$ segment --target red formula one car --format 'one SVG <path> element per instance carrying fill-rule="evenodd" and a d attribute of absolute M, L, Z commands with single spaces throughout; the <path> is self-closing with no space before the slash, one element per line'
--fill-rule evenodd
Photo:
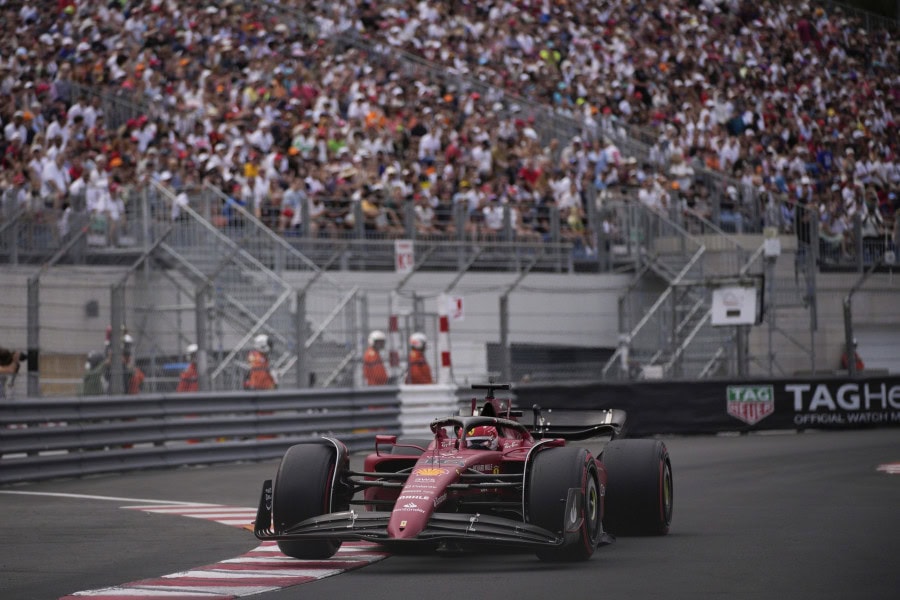
<path fill-rule="evenodd" d="M 366 540 L 379 543 L 392 552 L 450 549 L 456 550 L 488 545 L 504 549 L 532 550 L 545 560 L 587 560 L 598 546 L 611 542 L 616 534 L 666 535 L 673 512 L 673 477 L 668 451 L 662 441 L 647 439 L 621 439 L 625 418 L 624 411 L 606 410 L 590 413 L 592 422 L 553 412 L 554 422 L 536 406 L 532 425 L 520 423 L 521 411 L 512 410 L 510 400 L 496 399 L 493 392 L 510 386 L 491 384 L 472 386 L 487 391 L 481 407 L 474 397 L 470 416 L 447 416 L 431 422 L 432 440 L 404 440 L 392 435 L 375 435 L 375 450 L 365 458 L 363 472 L 351 470 L 348 449 L 338 440 L 326 438 L 292 446 L 285 452 L 274 481 L 264 482 L 254 533 L 261 540 L 276 540 L 283 554 L 300 559 L 323 559 L 334 555 L 345 540 Z M 570 441 L 604 437 L 608 440 L 599 456 Z"/>

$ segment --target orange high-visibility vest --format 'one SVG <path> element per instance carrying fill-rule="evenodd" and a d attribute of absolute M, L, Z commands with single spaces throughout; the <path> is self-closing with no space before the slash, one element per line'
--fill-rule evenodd
<path fill-rule="evenodd" d="M 269 370 L 269 364 L 268 357 L 263 353 L 253 349 L 248 355 L 248 361 L 250 364 L 250 371 L 248 376 L 244 383 L 245 389 L 266 390 L 275 389 L 277 386 Z"/>
<path fill-rule="evenodd" d="M 363 359 L 363 371 L 364 377 L 368 385 L 386 385 L 388 382 L 388 375 L 379 352 L 371 346 L 366 349 Z"/>
<path fill-rule="evenodd" d="M 182 371 L 176 391 L 177 392 L 195 392 L 199 390 L 199 379 L 196 364 L 191 362 L 187 368 Z"/>
<path fill-rule="evenodd" d="M 414 349 L 409 352 L 408 359 L 408 368 L 407 383 L 412 384 L 433 384 L 431 369 L 427 362 L 423 353 L 418 350 Z"/>

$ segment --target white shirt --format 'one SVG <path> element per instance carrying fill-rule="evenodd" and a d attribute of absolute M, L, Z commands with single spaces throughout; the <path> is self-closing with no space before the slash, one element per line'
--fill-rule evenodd
<path fill-rule="evenodd" d="M 496 231 L 499 231 L 503 226 L 503 207 L 498 203 L 492 203 L 482 209 L 485 225 L 489 229 Z"/>

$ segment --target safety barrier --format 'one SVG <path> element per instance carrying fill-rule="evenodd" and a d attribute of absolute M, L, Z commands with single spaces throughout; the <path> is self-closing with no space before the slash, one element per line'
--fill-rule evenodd
<path fill-rule="evenodd" d="M 353 452 L 373 448 L 373 433 L 400 434 L 400 406 L 396 387 L 363 389 L 322 389 L 257 393 L 211 393 L 30 400 L 0 404 L 0 484 L 183 465 L 279 458 L 289 446 L 302 440 L 328 435 L 338 438 Z"/>
<path fill-rule="evenodd" d="M 430 423 L 434 418 L 458 413 L 457 385 L 434 384 L 432 385 L 401 385 L 399 389 L 399 398 L 401 407 L 400 420 L 402 434 L 406 436 L 431 436 Z"/>
<path fill-rule="evenodd" d="M 325 389 L 261 393 L 153 395 L 91 399 L 37 400 L 0 404 L 0 484 L 165 467 L 279 458 L 290 445 L 326 434 L 338 438 L 352 451 L 371 450 L 375 432 L 428 438 L 432 419 L 469 410 L 472 398 L 482 399 L 484 395 L 451 385 L 386 386 L 363 389 Z M 519 384 L 499 397 L 513 397 L 513 405 L 528 411 L 537 404 L 552 426 L 555 410 L 589 411 L 612 407 L 627 411 L 627 435 L 692 434 L 770 430 L 839 429 L 900 426 L 900 376 L 882 373 L 853 378 L 837 372 L 783 379 L 635 382 L 621 383 Z"/>

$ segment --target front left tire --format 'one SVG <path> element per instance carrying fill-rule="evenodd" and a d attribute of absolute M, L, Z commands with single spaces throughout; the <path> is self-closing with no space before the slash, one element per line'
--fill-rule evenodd
<path fill-rule="evenodd" d="M 541 450 L 534 458 L 528 478 L 526 494 L 526 521 L 563 536 L 564 542 L 560 547 L 542 548 L 536 552 L 540 559 L 550 561 L 578 561 L 590 559 L 600 541 L 603 532 L 601 518 L 601 498 L 596 465 L 592 456 L 586 449 L 569 446 Z M 574 494 L 573 502 L 569 501 L 570 492 Z"/>
<path fill-rule="evenodd" d="M 326 442 L 296 444 L 288 449 L 282 459 L 274 483 L 272 513 L 275 532 L 280 532 L 309 518 L 332 512 L 331 499 L 335 470 L 337 466 L 337 450 Z M 341 541 L 329 539 L 277 541 L 279 549 L 286 555 L 298 559 L 326 559 L 331 557 L 340 549 Z"/>

